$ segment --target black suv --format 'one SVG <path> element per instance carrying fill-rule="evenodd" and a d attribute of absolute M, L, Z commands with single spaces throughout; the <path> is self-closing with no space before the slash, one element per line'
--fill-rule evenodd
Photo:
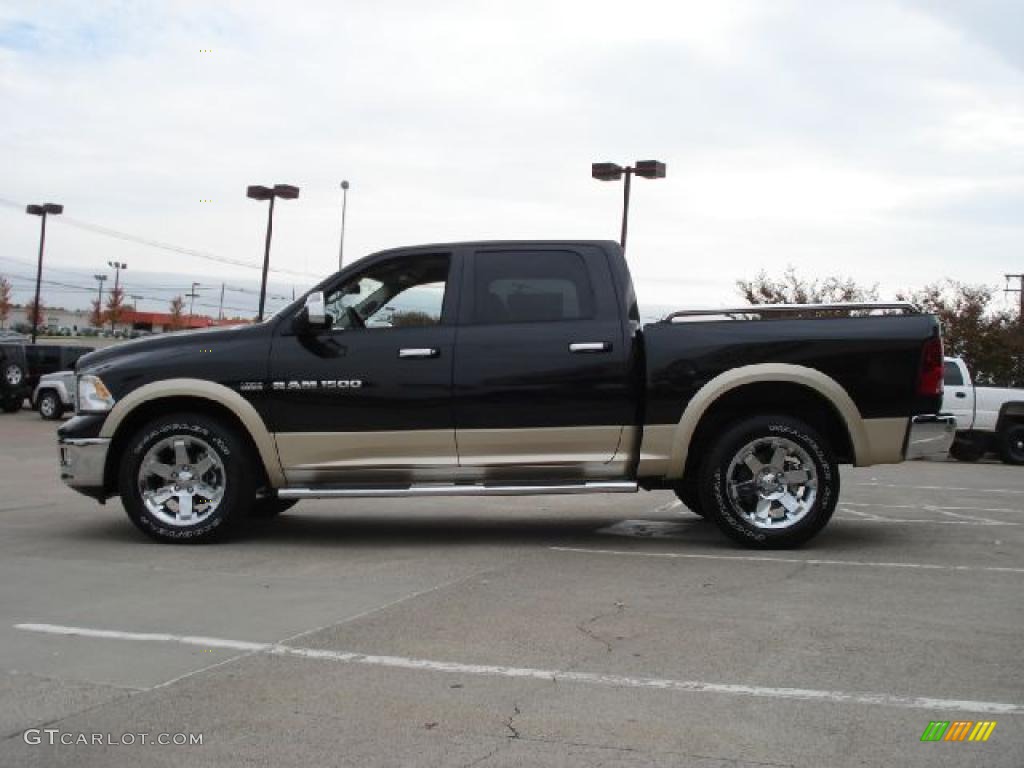
<path fill-rule="evenodd" d="M 94 351 L 94 347 L 57 344 L 30 344 L 24 346 L 26 358 L 27 383 L 30 391 L 34 390 L 41 376 L 45 374 L 68 370 L 73 370 L 78 359 L 88 353 Z"/>
<path fill-rule="evenodd" d="M 4 412 L 14 412 L 20 410 L 25 399 L 30 393 L 27 359 L 24 345 L 19 343 L 0 344 L 0 406 Z"/>

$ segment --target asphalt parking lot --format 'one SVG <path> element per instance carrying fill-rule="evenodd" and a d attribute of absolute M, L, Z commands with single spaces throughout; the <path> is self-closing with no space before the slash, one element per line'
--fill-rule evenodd
<path fill-rule="evenodd" d="M 54 426 L 26 411 L 0 419 L 0 764 L 7 766 L 349 765 L 502 766 L 1021 766 L 1024 762 L 1024 468 L 932 462 L 843 471 L 843 497 L 833 524 L 805 550 L 764 553 L 735 549 L 707 523 L 679 507 L 670 494 L 403 501 L 308 502 L 226 544 L 184 548 L 151 543 L 131 526 L 116 500 L 102 507 L 65 489 L 57 478 Z M 988 742 L 920 742 L 929 721 L 996 721 Z M 202 745 L 142 745 L 140 735 L 201 734 Z M 105 743 L 61 745 L 82 735 Z"/>

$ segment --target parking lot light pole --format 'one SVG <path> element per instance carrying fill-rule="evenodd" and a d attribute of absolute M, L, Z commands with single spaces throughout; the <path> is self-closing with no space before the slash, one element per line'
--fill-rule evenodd
<path fill-rule="evenodd" d="M 268 215 L 265 244 L 265 250 L 262 274 L 258 314 L 257 321 L 262 322 L 264 313 L 267 276 L 268 272 L 274 205 L 275 198 L 290 199 L 296 199 L 299 195 L 299 187 L 283 184 L 277 184 L 273 188 L 259 185 L 252 185 L 247 188 L 247 197 L 257 200 L 269 200 Z"/>
<path fill-rule="evenodd" d="M 32 321 L 31 343 L 36 343 L 38 322 L 40 318 L 40 294 L 41 278 L 45 241 L 47 215 L 60 215 L 63 211 L 63 205 L 48 203 L 40 205 L 32 204 L 26 207 L 26 212 L 31 215 L 41 216 L 41 230 L 38 257 L 37 272 L 33 310 L 35 317 L 28 318 Z"/>
<path fill-rule="evenodd" d="M 347 199 L 347 194 L 350 184 L 348 180 L 343 180 L 340 185 L 343 192 L 343 201 L 341 223 L 341 230 L 339 250 L 339 271 L 343 265 L 343 255 L 346 221 Z"/>
<path fill-rule="evenodd" d="M 634 174 L 649 179 L 665 178 L 666 174 L 666 163 L 654 160 L 636 161 L 634 165 L 623 167 L 613 163 L 592 163 L 592 177 L 602 181 L 608 181 L 617 180 L 625 176 L 623 192 L 623 208 L 620 240 L 620 244 L 624 251 L 626 245 L 631 186 L 631 179 Z"/>

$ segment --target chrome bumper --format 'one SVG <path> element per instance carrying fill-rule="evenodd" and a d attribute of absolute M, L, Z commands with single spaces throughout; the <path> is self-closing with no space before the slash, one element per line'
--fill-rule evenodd
<path fill-rule="evenodd" d="M 60 460 L 60 475 L 63 482 L 74 489 L 84 491 L 102 492 L 104 484 L 104 473 L 110 438 L 60 438 L 59 442 Z"/>
<path fill-rule="evenodd" d="M 915 459 L 928 457 L 937 458 L 946 456 L 955 437 L 956 425 L 955 417 L 950 414 L 939 414 L 937 415 L 922 415 L 913 417 L 907 440 L 906 459 Z"/>

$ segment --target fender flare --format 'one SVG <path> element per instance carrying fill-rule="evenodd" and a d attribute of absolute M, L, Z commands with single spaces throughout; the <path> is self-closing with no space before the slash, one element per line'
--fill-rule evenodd
<path fill-rule="evenodd" d="M 722 396 L 732 390 L 746 385 L 775 382 L 797 384 L 813 390 L 831 404 L 844 424 L 850 439 L 856 464 L 871 463 L 868 459 L 871 453 L 869 436 L 859 410 L 845 389 L 832 378 L 817 370 L 800 365 L 773 363 L 761 363 L 731 369 L 715 377 L 702 386 L 687 404 L 674 432 L 667 476 L 670 480 L 683 477 L 691 440 L 701 420 L 710 407 Z"/>
<path fill-rule="evenodd" d="M 276 489 L 286 484 L 274 440 L 256 409 L 238 393 L 221 384 L 201 379 L 176 378 L 153 382 L 137 388 L 116 403 L 103 423 L 99 436 L 105 438 L 113 438 L 122 423 L 138 406 L 158 399 L 183 396 L 211 401 L 229 409 L 242 424 L 256 447 L 270 483 Z"/>

